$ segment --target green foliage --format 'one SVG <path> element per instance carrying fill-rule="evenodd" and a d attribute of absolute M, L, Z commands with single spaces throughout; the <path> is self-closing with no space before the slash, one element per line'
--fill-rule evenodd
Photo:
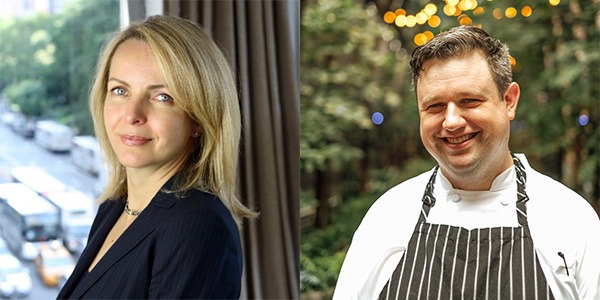
<path fill-rule="evenodd" d="M 301 273 L 300 276 L 300 288 L 302 292 L 311 291 L 327 291 L 334 286 L 353 235 L 364 215 L 377 197 L 377 195 L 370 194 L 359 197 L 350 198 L 337 210 L 332 215 L 333 224 L 325 229 L 320 229 L 310 228 L 301 233 L 300 262 Z"/>
<path fill-rule="evenodd" d="M 4 90 L 4 94 L 7 99 L 18 108 L 21 113 L 28 117 L 37 117 L 41 116 L 45 108 L 46 93 L 41 81 L 37 80 L 26 79 L 17 83 L 10 85 Z"/>
<path fill-rule="evenodd" d="M 11 85 L 33 80 L 42 85 L 43 97 L 38 99 L 40 103 L 30 105 L 36 114 L 65 121 L 82 133 L 91 134 L 93 129 L 87 106 L 89 90 L 98 54 L 108 33 L 118 29 L 119 15 L 118 0 L 88 1 L 74 0 L 67 3 L 63 11 L 57 15 L 39 14 L 23 19 L 8 18 L 0 22 L 0 91 Z"/>
<path fill-rule="evenodd" d="M 311 173 L 315 170 L 325 171 L 330 165 L 333 169 L 339 169 L 354 161 L 363 158 L 366 154 L 364 145 L 376 127 L 371 120 L 371 115 L 376 111 L 392 108 L 398 108 L 401 101 L 395 88 L 399 75 L 404 69 L 401 64 L 397 64 L 394 54 L 388 50 L 387 43 L 381 38 L 386 29 L 373 14 L 367 14 L 362 6 L 351 0 L 322 0 L 316 5 L 304 9 L 301 30 L 301 60 L 302 64 L 301 81 L 301 167 L 304 172 Z"/>

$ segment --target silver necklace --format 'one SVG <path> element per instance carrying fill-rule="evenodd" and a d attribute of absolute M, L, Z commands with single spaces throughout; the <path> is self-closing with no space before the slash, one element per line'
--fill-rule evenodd
<path fill-rule="evenodd" d="M 128 215 L 137 216 L 142 212 L 142 210 L 136 211 L 138 210 L 131 210 L 128 205 L 128 201 L 126 201 L 126 205 L 124 210 Z"/>

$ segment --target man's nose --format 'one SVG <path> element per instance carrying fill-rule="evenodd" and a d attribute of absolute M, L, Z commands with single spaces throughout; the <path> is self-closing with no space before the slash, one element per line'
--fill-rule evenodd
<path fill-rule="evenodd" d="M 450 131 L 455 131 L 465 126 L 467 121 L 463 117 L 461 108 L 456 105 L 452 102 L 449 102 L 446 108 L 443 125 L 443 129 Z"/>

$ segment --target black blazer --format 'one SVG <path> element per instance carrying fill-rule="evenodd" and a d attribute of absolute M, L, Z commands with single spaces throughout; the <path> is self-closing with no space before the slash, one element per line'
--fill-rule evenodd
<path fill-rule="evenodd" d="M 75 298 L 115 299 L 132 298 L 160 298 L 179 299 L 184 298 L 207 299 L 221 299 L 240 298 L 243 257 L 238 229 L 229 211 L 216 196 L 196 190 L 190 190 L 182 197 L 177 197 L 172 193 L 159 192 L 150 203 L 105 254 L 92 271 L 86 274 L 87 270 L 119 216 L 124 212 L 124 200 L 107 200 L 100 206 L 90 232 L 89 241 L 72 274 L 58 295 L 58 299 Z M 164 187 L 170 186 L 170 180 Z"/>

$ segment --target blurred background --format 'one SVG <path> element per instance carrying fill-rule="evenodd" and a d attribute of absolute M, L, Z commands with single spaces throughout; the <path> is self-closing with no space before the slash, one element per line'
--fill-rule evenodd
<path fill-rule="evenodd" d="M 329 299 L 353 234 L 370 205 L 387 189 L 434 166 L 435 162 L 420 143 L 419 120 L 408 62 L 414 48 L 425 43 L 437 34 L 451 27 L 466 24 L 480 26 L 493 36 L 506 43 L 510 48 L 514 79 L 521 87 L 521 96 L 516 119 L 512 122 L 510 147 L 513 152 L 526 154 L 532 167 L 570 187 L 587 199 L 598 213 L 600 198 L 600 0 L 452 0 L 438 1 L 416 0 L 308 0 L 301 3 L 301 228 L 300 275 L 301 299 Z"/>
<path fill-rule="evenodd" d="M 95 198 L 101 191 L 106 178 L 98 144 L 93 136 L 93 124 L 87 107 L 88 93 L 98 54 L 108 34 L 120 27 L 120 12 L 119 1 L 29 0 L 11 0 L 0 2 L 0 254 L 0 297 L 11 298 L 54 299 L 62 285 L 73 269 L 76 260 L 87 242 L 87 236 L 97 208 Z"/>

